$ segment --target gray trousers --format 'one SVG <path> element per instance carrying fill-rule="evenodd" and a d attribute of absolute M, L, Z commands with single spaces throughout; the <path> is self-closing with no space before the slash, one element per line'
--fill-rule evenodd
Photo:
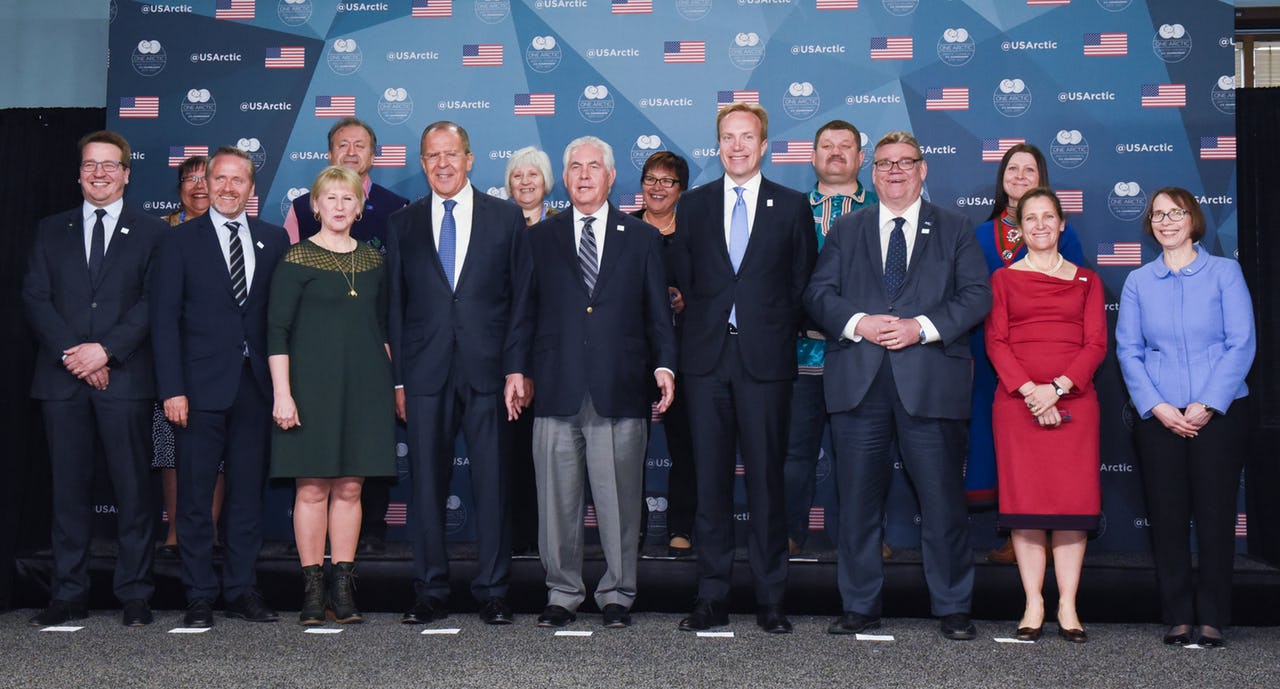
<path fill-rule="evenodd" d="M 536 417 L 533 428 L 533 457 L 537 483 L 539 519 L 538 540 L 548 588 L 548 604 L 576 611 L 587 595 L 582 576 L 584 537 L 584 490 L 589 480 L 607 570 L 596 587 L 595 600 L 600 608 L 613 603 L 630 609 L 636 594 L 637 566 L 648 420 L 639 418 L 606 418 L 598 415 L 588 395 L 577 415 L 566 417 Z"/>

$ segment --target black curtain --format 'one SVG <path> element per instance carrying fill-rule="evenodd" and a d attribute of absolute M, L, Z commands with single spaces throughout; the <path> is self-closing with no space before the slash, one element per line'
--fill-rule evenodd
<path fill-rule="evenodd" d="M 1280 89 L 1238 89 L 1236 95 L 1238 196 L 1239 260 L 1252 294 L 1257 330 L 1257 355 L 1248 381 L 1252 404 L 1257 420 L 1246 465 L 1246 490 L 1249 553 L 1274 563 L 1280 563 L 1280 500 L 1276 500 L 1280 481 L 1280 396 L 1280 228 L 1280 169 L 1277 165 L 1277 155 L 1280 151 Z"/>
<path fill-rule="evenodd" d="M 28 396 L 35 345 L 22 313 L 20 290 L 28 252 L 39 218 L 77 205 L 82 199 L 77 182 L 79 154 L 75 144 L 82 135 L 105 127 L 106 109 L 63 109 L 0 109 L 0 159 L 10 166 L 0 187 L 0 205 L 8 219 L 5 231 L 0 232 L 0 363 L 0 437 L 4 445 L 0 457 L 0 611 L 11 607 L 15 553 L 47 547 L 50 537 L 50 473 L 39 408 Z"/>

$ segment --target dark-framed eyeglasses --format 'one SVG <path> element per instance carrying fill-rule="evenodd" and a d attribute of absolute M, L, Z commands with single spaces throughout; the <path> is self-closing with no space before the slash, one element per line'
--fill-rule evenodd
<path fill-rule="evenodd" d="M 905 158 L 897 160 L 877 160 L 873 162 L 874 168 L 880 172 L 888 172 L 895 166 L 900 170 L 906 172 L 913 170 L 917 163 L 921 162 L 922 159 L 910 158 Z"/>
<path fill-rule="evenodd" d="M 1166 218 L 1172 222 L 1178 222 L 1184 219 L 1188 215 L 1188 211 L 1180 208 L 1175 208 L 1168 211 L 1152 211 L 1149 217 L 1153 223 L 1163 222 Z"/>
<path fill-rule="evenodd" d="M 191 185 L 195 185 L 205 181 L 206 177 L 203 175 L 189 175 L 181 179 L 182 183 Z"/>
<path fill-rule="evenodd" d="M 124 167 L 123 163 L 116 161 L 103 161 L 83 160 L 80 166 L 80 170 L 85 173 L 92 173 L 99 167 L 108 174 L 114 174 Z"/>
<path fill-rule="evenodd" d="M 662 187 L 668 189 L 672 188 L 679 183 L 678 179 L 667 177 L 657 177 L 650 174 L 645 174 L 641 180 L 643 185 L 648 186 L 660 185 Z"/>

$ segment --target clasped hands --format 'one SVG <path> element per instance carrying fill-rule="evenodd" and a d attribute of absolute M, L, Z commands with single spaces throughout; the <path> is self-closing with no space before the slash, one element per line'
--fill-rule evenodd
<path fill-rule="evenodd" d="M 1170 403 L 1162 402 L 1152 409 L 1153 415 L 1167 428 L 1176 435 L 1186 438 L 1192 438 L 1197 436 L 1200 429 L 1212 418 L 1213 414 L 1205 405 L 1199 402 L 1194 402 L 1188 405 L 1184 411 L 1180 411 Z"/>
<path fill-rule="evenodd" d="M 63 351 L 63 364 L 68 371 L 97 390 L 105 390 L 109 382 L 108 356 L 101 344 L 92 342 L 79 344 Z"/>
<path fill-rule="evenodd" d="M 1029 411 L 1041 426 L 1050 428 L 1060 426 L 1063 420 L 1062 416 L 1056 405 L 1059 398 L 1052 383 L 1034 384 L 1029 381 L 1019 389 Z"/>
<path fill-rule="evenodd" d="M 909 347 L 920 342 L 921 324 L 913 318 L 904 318 L 883 314 L 869 314 L 860 318 L 855 328 L 855 333 L 866 341 L 894 351 Z"/>

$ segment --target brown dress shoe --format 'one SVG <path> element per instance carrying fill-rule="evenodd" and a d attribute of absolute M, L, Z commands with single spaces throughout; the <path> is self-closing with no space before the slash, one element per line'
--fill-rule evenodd
<path fill-rule="evenodd" d="M 994 563 L 1009 564 L 1016 563 L 1016 556 L 1011 539 L 1007 539 L 1003 545 L 998 548 L 991 550 L 987 555 L 987 560 Z"/>

